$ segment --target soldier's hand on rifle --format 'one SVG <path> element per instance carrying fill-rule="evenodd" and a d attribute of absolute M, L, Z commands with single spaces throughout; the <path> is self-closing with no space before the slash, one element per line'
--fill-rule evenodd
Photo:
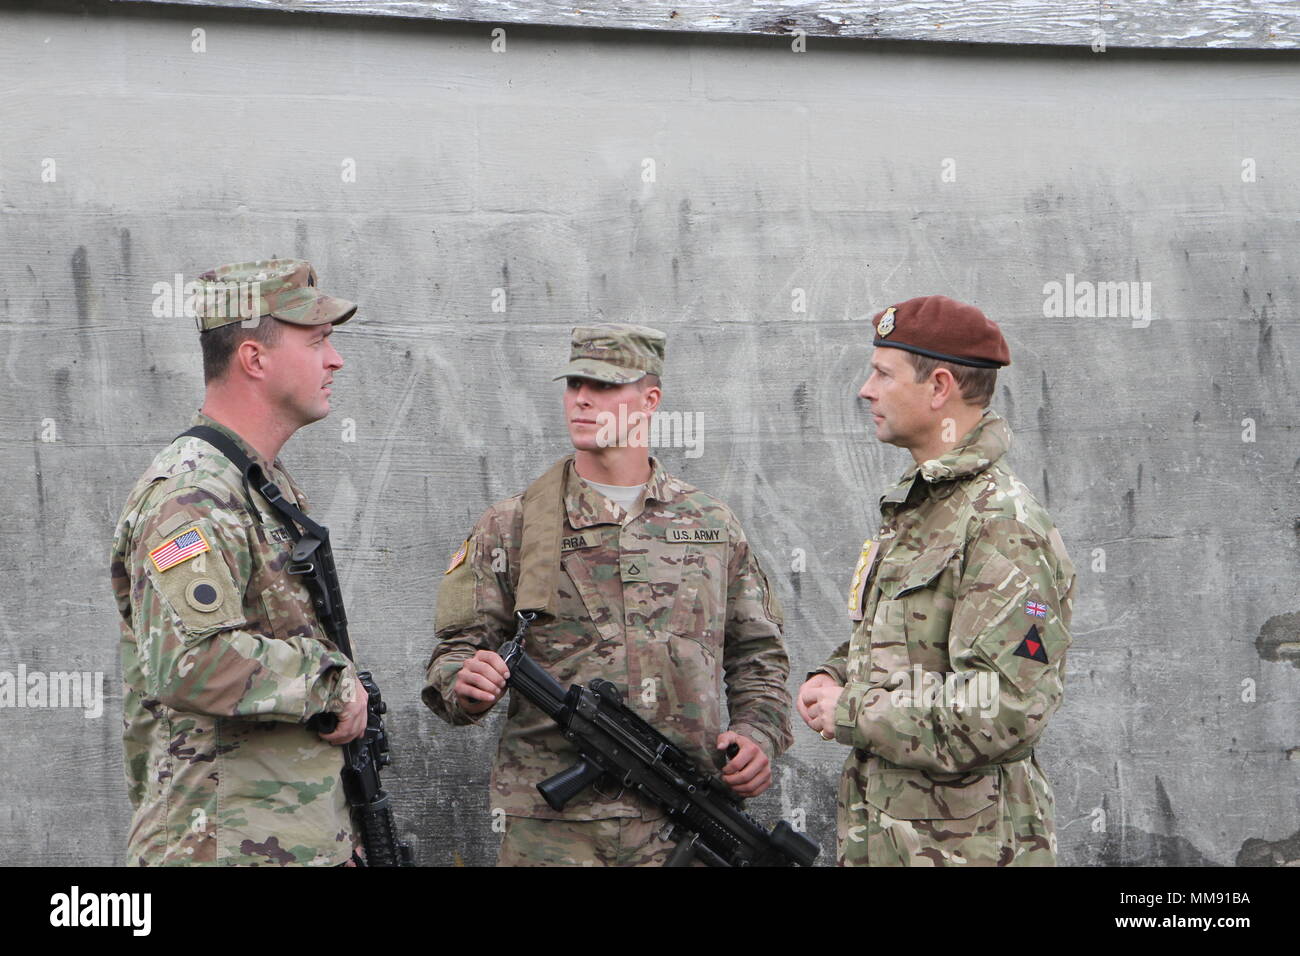
<path fill-rule="evenodd" d="M 493 651 L 479 650 L 461 665 L 453 690 L 462 709 L 472 715 L 483 713 L 492 707 L 505 693 L 509 671 L 501 657 Z"/>
<path fill-rule="evenodd" d="M 368 720 L 367 706 L 368 702 L 368 695 L 360 681 L 354 680 L 356 696 L 345 705 L 345 709 L 339 716 L 336 729 L 328 734 L 320 734 L 321 739 L 333 745 L 343 745 L 361 736 L 366 729 Z"/>
<path fill-rule="evenodd" d="M 824 673 L 815 675 L 801 686 L 797 700 L 797 708 L 798 712 L 807 725 L 827 740 L 833 740 L 835 735 L 834 715 L 843 687 L 832 677 Z"/>
<path fill-rule="evenodd" d="M 722 767 L 722 780 L 738 795 L 745 798 L 757 796 L 766 790 L 771 784 L 770 760 L 765 752 L 753 740 L 731 731 L 726 731 L 717 737 L 717 749 L 725 750 L 734 742 L 739 748 L 739 752 Z"/>

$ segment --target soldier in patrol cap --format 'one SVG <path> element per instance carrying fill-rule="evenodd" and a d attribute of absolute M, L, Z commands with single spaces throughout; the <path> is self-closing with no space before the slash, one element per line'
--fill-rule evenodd
<path fill-rule="evenodd" d="M 127 853 L 130 864 L 341 865 L 354 860 L 354 836 L 341 782 L 342 744 L 360 736 L 366 725 L 366 695 L 348 658 L 324 635 L 301 579 L 288 574 L 291 536 L 278 512 L 244 480 L 240 468 L 205 439 L 182 436 L 157 455 L 132 490 L 117 526 L 111 561 L 112 583 L 121 617 L 125 766 L 133 814 Z M 296 429 L 327 416 L 333 376 L 344 364 L 329 339 L 335 325 L 350 319 L 357 306 L 319 291 L 313 267 L 298 259 L 233 264 L 203 273 L 195 300 L 207 394 L 192 424 L 213 428 L 261 467 L 266 476 L 307 511 L 305 498 L 276 456 Z M 312 716 L 327 713 L 337 715 L 337 729 L 320 737 L 305 725 Z"/>
<path fill-rule="evenodd" d="M 997 325 L 974 307 L 937 295 L 910 299 L 876 314 L 871 373 L 858 395 L 869 403 L 878 439 L 910 450 L 915 464 L 880 498 L 881 528 L 864 544 L 847 596 L 852 635 L 801 687 L 797 710 L 814 732 L 849 749 L 838 794 L 838 862 L 842 865 L 1054 865 L 1056 858 L 1053 792 L 1033 751 L 1062 696 L 1076 574 L 1051 518 L 1006 463 L 1012 436 L 1006 420 L 989 408 L 998 369 L 1011 363 L 1008 348 Z"/>
<path fill-rule="evenodd" d="M 722 780 L 743 798 L 762 793 L 771 783 L 771 761 L 790 745 L 788 675 L 780 605 L 735 515 L 721 502 L 669 473 L 648 453 L 647 424 L 660 402 L 665 335 L 633 324 L 574 328 L 570 364 L 556 377 L 565 379 L 564 412 L 575 453 L 558 462 L 523 494 L 494 505 L 485 513 L 450 560 L 437 598 L 436 638 L 422 699 L 434 712 L 453 725 L 477 723 L 505 693 L 509 672 L 496 650 L 515 633 L 513 614 L 521 589 L 521 554 L 524 518 L 553 523 L 562 529 L 551 614 L 540 616 L 527 635 L 527 651 L 564 686 L 606 677 L 623 691 L 629 706 L 706 768 L 721 765 Z M 661 865 L 673 847 L 658 836 L 665 824 L 661 811 L 634 794 L 596 784 L 556 812 L 540 796 L 535 785 L 576 762 L 577 753 L 550 718 L 518 694 L 512 694 L 492 773 L 490 803 L 506 815 L 500 865 Z M 728 761 L 721 754 L 735 742 L 738 754 Z M 726 679 L 725 712 L 719 688 Z"/>

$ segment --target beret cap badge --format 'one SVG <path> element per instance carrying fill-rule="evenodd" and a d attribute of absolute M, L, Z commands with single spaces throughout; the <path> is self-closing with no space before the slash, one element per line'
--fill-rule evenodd
<path fill-rule="evenodd" d="M 877 333 L 881 338 L 886 337 L 894 330 L 894 319 L 895 307 L 889 307 L 881 318 L 877 326 Z"/>

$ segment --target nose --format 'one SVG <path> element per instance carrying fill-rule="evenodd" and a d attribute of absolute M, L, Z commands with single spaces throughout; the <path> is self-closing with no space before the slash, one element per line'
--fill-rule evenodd
<path fill-rule="evenodd" d="M 326 367 L 336 371 L 344 366 L 344 361 L 341 355 L 334 346 L 330 338 L 326 338 L 325 343 L 327 346 Z"/>
<path fill-rule="evenodd" d="M 871 387 L 871 378 L 869 377 L 863 384 L 859 391 L 858 396 L 863 399 L 870 401 L 874 401 L 874 393 Z"/>

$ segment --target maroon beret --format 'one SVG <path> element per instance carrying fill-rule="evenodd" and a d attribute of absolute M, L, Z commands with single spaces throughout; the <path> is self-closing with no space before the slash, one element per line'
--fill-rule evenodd
<path fill-rule="evenodd" d="M 980 309 L 941 295 L 933 295 L 913 298 L 888 308 L 874 316 L 875 337 L 873 343 L 876 347 L 894 347 L 932 358 L 982 368 L 996 368 L 1010 364 L 1009 350 L 998 326 L 986 317 Z"/>

